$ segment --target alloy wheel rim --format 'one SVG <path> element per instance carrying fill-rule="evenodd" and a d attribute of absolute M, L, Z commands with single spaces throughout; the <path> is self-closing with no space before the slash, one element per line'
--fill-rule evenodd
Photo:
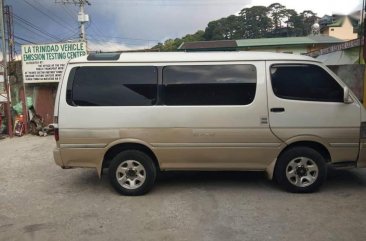
<path fill-rule="evenodd" d="M 306 187 L 311 185 L 316 181 L 318 177 L 319 171 L 317 164 L 311 159 L 306 157 L 296 157 L 289 162 L 286 168 L 286 176 L 289 182 L 294 185 L 298 187 Z"/>
<path fill-rule="evenodd" d="M 142 186 L 146 179 L 146 171 L 142 164 L 139 162 L 135 160 L 126 160 L 121 163 L 117 168 L 116 173 L 116 177 L 118 182 L 123 188 L 130 189 L 136 189 Z"/>

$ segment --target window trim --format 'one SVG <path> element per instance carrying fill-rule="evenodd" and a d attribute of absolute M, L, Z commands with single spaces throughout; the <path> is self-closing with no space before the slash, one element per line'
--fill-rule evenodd
<path fill-rule="evenodd" d="M 161 71 L 161 102 L 164 106 L 179 107 L 184 107 L 182 106 L 191 107 L 223 107 L 227 106 L 236 107 L 244 107 L 253 104 L 257 96 L 258 90 L 258 69 L 256 65 L 252 63 L 227 63 L 223 64 L 213 62 L 215 63 L 210 64 L 204 63 L 194 64 L 196 63 L 190 64 L 178 64 L 166 65 L 162 66 Z M 250 103 L 243 105 L 244 104 L 238 105 L 239 104 L 221 105 L 217 104 L 211 105 L 191 105 L 187 104 L 181 105 L 167 105 L 166 102 L 166 91 L 165 87 L 167 86 L 164 81 L 164 74 L 165 68 L 169 67 L 184 66 L 231 66 L 233 65 L 246 65 L 253 66 L 255 69 L 255 91 L 253 99 Z"/>
<path fill-rule="evenodd" d="M 273 88 L 273 83 L 271 70 L 273 66 L 290 67 L 297 67 L 310 66 L 319 68 L 322 70 L 331 77 L 334 82 L 342 89 L 343 89 L 343 87 L 333 75 L 332 73 L 331 73 L 320 65 L 312 63 L 272 63 L 269 67 L 268 72 L 269 70 L 269 76 L 271 84 L 271 90 L 274 96 L 281 99 L 288 100 L 302 101 L 311 102 L 333 103 L 343 103 L 343 99 L 338 101 L 334 101 L 314 99 L 308 99 L 292 97 L 288 97 L 280 96 L 276 94 Z"/>
<path fill-rule="evenodd" d="M 101 107 L 131 107 L 129 106 L 138 107 L 154 106 L 159 105 L 159 103 L 161 98 L 159 92 L 160 92 L 159 87 L 160 86 L 159 81 L 159 68 L 158 66 L 148 65 L 133 65 L 129 66 L 123 65 L 110 65 L 106 66 L 102 65 L 87 65 L 83 66 L 76 66 L 72 68 L 71 69 L 69 73 L 69 74 L 66 87 L 66 101 L 69 106 L 76 107 L 92 108 Z M 156 77 L 156 98 L 153 104 L 151 105 L 141 105 L 109 106 L 110 105 L 102 106 L 96 106 L 78 105 L 74 102 L 73 97 L 73 89 L 76 71 L 81 68 L 85 68 L 86 67 L 151 67 L 155 69 Z"/>
<path fill-rule="evenodd" d="M 73 100 L 73 90 L 72 92 L 73 87 L 73 83 L 75 78 L 75 75 L 76 71 L 82 66 L 72 67 L 71 69 L 68 76 L 66 88 L 66 101 L 68 105 L 75 107 L 77 107 Z"/>

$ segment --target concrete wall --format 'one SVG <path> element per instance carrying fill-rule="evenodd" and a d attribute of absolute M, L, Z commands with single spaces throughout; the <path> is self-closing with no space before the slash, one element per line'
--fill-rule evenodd
<path fill-rule="evenodd" d="M 340 27 L 330 27 L 325 29 L 322 33 L 323 34 L 327 35 L 344 40 L 352 40 L 358 38 L 357 33 L 354 33 L 352 24 L 349 18 L 345 18 L 343 25 Z"/>
<path fill-rule="evenodd" d="M 365 65 L 361 65 L 356 64 L 352 65 L 344 65 L 328 66 L 329 68 L 341 78 L 356 95 L 359 99 L 360 100 L 362 101 L 363 97 L 363 81 L 364 77 Z"/>
<path fill-rule="evenodd" d="M 42 116 L 46 125 L 53 122 L 53 118 L 54 102 L 57 90 L 58 83 L 44 83 L 40 84 L 25 84 L 26 94 L 27 97 L 32 97 L 34 107 L 37 113 Z M 21 100 L 21 94 L 23 90 L 23 80 L 21 62 L 17 61 L 12 63 L 9 69 L 11 88 L 12 106 L 20 102 Z"/>

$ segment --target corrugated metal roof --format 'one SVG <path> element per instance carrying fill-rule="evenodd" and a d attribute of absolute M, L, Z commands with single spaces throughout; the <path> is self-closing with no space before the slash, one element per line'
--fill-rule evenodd
<path fill-rule="evenodd" d="M 279 46 L 292 45 L 304 45 L 308 44 L 337 43 L 342 43 L 345 41 L 340 39 L 324 35 L 313 35 L 315 36 L 299 37 L 290 37 L 272 38 L 250 39 L 248 39 L 236 40 L 238 47 L 249 47 L 270 46 L 276 46 L 281 45 Z"/>
<path fill-rule="evenodd" d="M 342 26 L 345 19 L 345 17 L 343 17 L 336 20 L 336 21 L 332 23 L 327 25 L 326 27 L 340 27 Z"/>
<path fill-rule="evenodd" d="M 182 50 L 189 49 L 217 49 L 234 48 L 234 50 L 237 46 L 237 42 L 234 40 L 220 40 L 218 41 L 202 41 L 188 42 L 184 42 L 178 49 Z"/>

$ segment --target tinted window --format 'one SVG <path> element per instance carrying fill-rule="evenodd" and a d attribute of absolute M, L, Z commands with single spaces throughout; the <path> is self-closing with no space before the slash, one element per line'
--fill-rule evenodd
<path fill-rule="evenodd" d="M 195 65 L 191 66 L 168 66 L 163 69 L 163 78 L 165 101 L 165 105 L 246 105 L 251 103 L 254 99 L 256 88 L 256 68 L 252 65 L 208 65 L 202 66 Z"/>
<path fill-rule="evenodd" d="M 271 67 L 271 77 L 273 90 L 275 95 L 281 98 L 287 99 L 311 101 L 340 102 L 343 102 L 343 89 L 325 70 L 318 66 L 312 65 L 275 65 Z"/>
<path fill-rule="evenodd" d="M 70 91 L 73 104 L 80 106 L 146 106 L 155 104 L 157 97 L 157 71 L 155 67 L 134 67 L 84 67 L 76 68 L 71 90 L 68 90 L 68 99 Z"/>

